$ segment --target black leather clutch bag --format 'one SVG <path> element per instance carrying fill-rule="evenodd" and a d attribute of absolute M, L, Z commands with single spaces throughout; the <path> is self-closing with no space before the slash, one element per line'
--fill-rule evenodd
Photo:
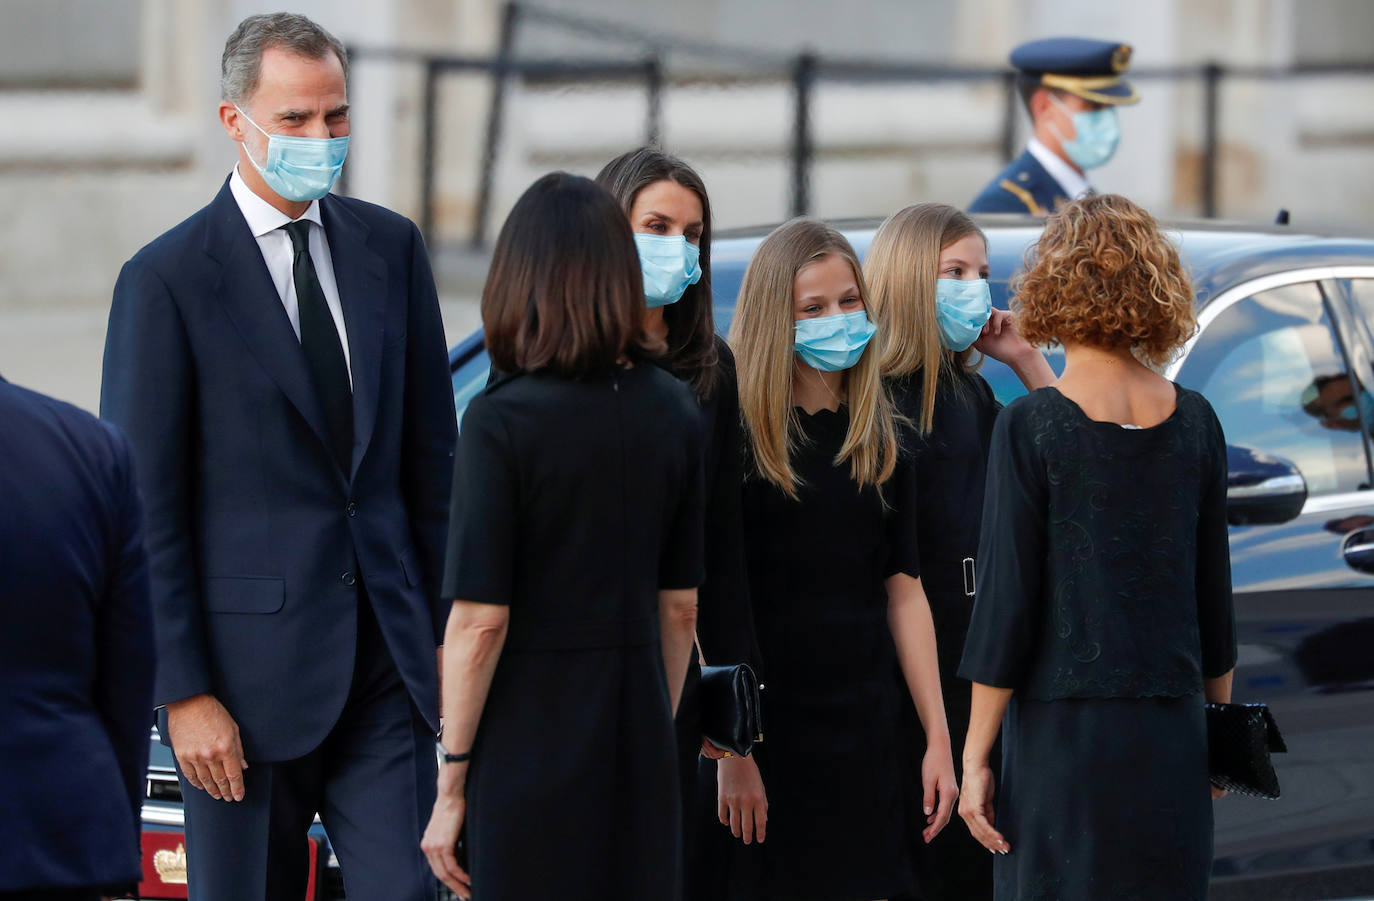
<path fill-rule="evenodd" d="M 732 666 L 701 666 L 700 694 L 703 734 L 716 747 L 742 757 L 750 755 L 755 743 L 763 740 L 760 686 L 751 667 L 743 663 Z"/>
<path fill-rule="evenodd" d="M 1221 704 L 1207 703 L 1206 709 L 1209 749 L 1209 773 L 1212 784 L 1225 790 L 1272 800 L 1280 798 L 1280 787 L 1271 759 L 1271 753 L 1287 752 L 1286 746 L 1267 704 Z"/>

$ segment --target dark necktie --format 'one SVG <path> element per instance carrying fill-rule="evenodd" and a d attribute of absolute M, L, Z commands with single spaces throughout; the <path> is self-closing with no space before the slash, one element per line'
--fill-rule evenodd
<path fill-rule="evenodd" d="M 353 439 L 352 394 L 348 370 L 338 330 L 330 311 L 309 251 L 310 220 L 300 219 L 283 226 L 293 245 L 293 277 L 298 303 L 301 344 L 318 398 L 323 408 L 333 453 L 344 473 L 350 473 Z"/>

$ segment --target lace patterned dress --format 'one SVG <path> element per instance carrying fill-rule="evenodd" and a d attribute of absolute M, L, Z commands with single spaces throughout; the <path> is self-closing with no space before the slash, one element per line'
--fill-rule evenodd
<path fill-rule="evenodd" d="M 1002 772 L 996 800 L 996 824 L 1013 848 L 993 866 L 997 901 L 1137 899 L 1205 899 L 1212 852 L 1212 820 L 1202 688 L 1204 679 L 1222 675 L 1235 664 L 1235 642 L 1226 523 L 1225 441 L 1215 416 L 1203 396 L 1179 387 L 1175 413 L 1157 426 L 1137 430 L 1092 420 L 1054 388 L 1040 389 L 1006 407 L 994 428 L 980 544 L 980 583 L 960 672 L 965 679 L 1015 690 L 1004 722 Z"/>

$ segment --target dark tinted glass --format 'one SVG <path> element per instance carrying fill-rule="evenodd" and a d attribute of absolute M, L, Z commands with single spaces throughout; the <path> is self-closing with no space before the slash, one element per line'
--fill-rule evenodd
<path fill-rule="evenodd" d="M 1206 327 L 1178 375 L 1179 383 L 1202 392 L 1215 408 L 1229 443 L 1290 459 L 1301 469 L 1312 495 L 1356 490 L 1367 485 L 1369 478 L 1362 438 L 1358 398 L 1317 284 L 1303 283 L 1262 292 L 1231 305 Z"/>

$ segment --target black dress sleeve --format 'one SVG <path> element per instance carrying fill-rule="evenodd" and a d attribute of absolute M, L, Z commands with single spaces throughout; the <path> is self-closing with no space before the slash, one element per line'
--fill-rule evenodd
<path fill-rule="evenodd" d="M 888 529 L 888 556 L 884 574 L 886 578 L 901 572 L 916 579 L 921 575 L 918 507 L 918 458 L 920 439 L 912 427 L 898 426 L 898 460 L 892 476 L 883 489 L 884 499 L 889 509 Z"/>
<path fill-rule="evenodd" d="M 658 585 L 661 590 L 698 588 L 704 580 L 704 529 L 705 483 L 701 433 L 693 417 L 684 417 L 680 423 L 685 451 L 685 463 L 680 491 L 669 519 L 660 556 Z"/>
<path fill-rule="evenodd" d="M 465 413 L 455 455 L 455 471 L 452 491 L 450 532 L 446 552 L 443 598 L 501 605 L 511 605 L 515 564 L 518 505 L 518 479 L 513 445 L 499 414 L 486 393 L 475 397 Z"/>
<path fill-rule="evenodd" d="M 746 662 L 761 676 L 762 669 L 749 594 L 744 544 L 742 490 L 744 475 L 744 442 L 733 357 L 724 342 L 718 342 L 719 360 L 715 392 L 710 402 L 716 405 L 713 427 L 705 453 L 711 462 L 706 468 L 712 475 L 706 487 L 705 512 L 705 579 L 699 589 L 698 639 L 706 662 L 723 666 Z"/>
<path fill-rule="evenodd" d="M 1043 468 L 1028 431 L 1013 407 L 998 417 L 992 435 L 977 563 L 979 568 L 976 597 L 959 672 L 961 678 L 995 687 L 1017 688 L 1028 672 L 1035 653 L 1043 607 L 1043 572 L 1048 551 L 1047 516 L 1048 495 Z"/>
<path fill-rule="evenodd" d="M 1227 466 L 1225 438 L 1220 424 L 1211 408 L 1207 406 L 1209 440 L 1207 446 L 1209 459 L 1204 463 L 1205 480 L 1198 517 L 1196 582 L 1202 675 L 1208 679 L 1222 676 L 1236 665 L 1236 641 L 1226 509 L 1227 491 Z"/>
<path fill-rule="evenodd" d="M 996 395 L 989 382 L 980 374 L 975 373 L 971 379 L 974 383 L 975 389 L 981 400 L 981 405 L 995 416 L 1003 409 L 1003 404 L 997 399 Z"/>

